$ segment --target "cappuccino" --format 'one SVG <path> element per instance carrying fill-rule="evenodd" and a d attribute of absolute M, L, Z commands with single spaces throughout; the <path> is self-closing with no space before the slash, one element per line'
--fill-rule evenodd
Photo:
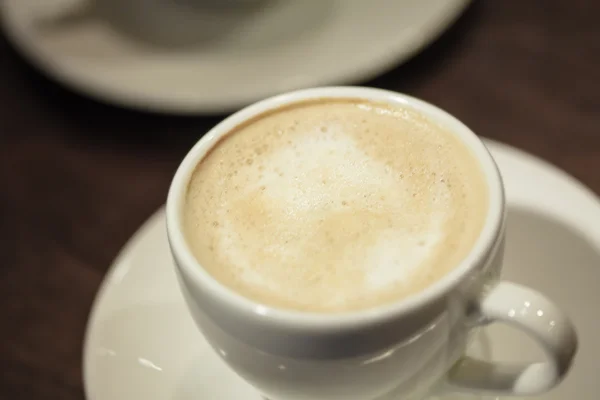
<path fill-rule="evenodd" d="M 470 251 L 482 230 L 488 207 L 488 187 L 479 163 L 471 151 L 457 136 L 413 109 L 361 100 L 321 99 L 294 104 L 265 113 L 235 128 L 217 143 L 195 168 L 188 185 L 183 213 L 185 238 L 189 247 L 201 266 L 221 284 L 254 301 L 273 307 L 315 312 L 341 312 L 367 308 L 396 301 L 420 291 L 444 276 L 461 262 Z"/>

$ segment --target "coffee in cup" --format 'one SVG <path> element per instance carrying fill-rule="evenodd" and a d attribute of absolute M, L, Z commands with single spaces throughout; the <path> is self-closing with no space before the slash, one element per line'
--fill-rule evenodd
<path fill-rule="evenodd" d="M 472 153 L 453 133 L 413 109 L 354 99 L 318 99 L 272 110 L 240 125 L 227 134 L 196 167 L 189 184 L 185 204 L 185 227 L 188 243 L 199 263 L 222 284 L 250 299 L 270 306 L 315 312 L 342 312 L 371 307 L 398 300 L 420 291 L 443 276 L 460 262 L 471 249 L 483 226 L 488 204 L 486 183 L 478 162 Z"/>
<path fill-rule="evenodd" d="M 168 238 L 183 298 L 200 331 L 222 361 L 266 398 L 276 400 L 362 400 L 423 399 L 428 395 L 461 392 L 524 396 L 545 392 L 562 381 L 577 351 L 577 337 L 571 320 L 555 303 L 534 289 L 500 279 L 505 238 L 506 204 L 501 176 L 495 162 L 480 139 L 460 121 L 435 106 L 403 94 L 371 88 L 349 87 L 324 87 L 291 92 L 256 103 L 228 117 L 204 135 L 183 160 L 170 187 L 166 209 Z M 521 364 L 466 356 L 468 339 L 482 323 L 509 323 L 535 341 L 545 353 L 544 360 Z"/>

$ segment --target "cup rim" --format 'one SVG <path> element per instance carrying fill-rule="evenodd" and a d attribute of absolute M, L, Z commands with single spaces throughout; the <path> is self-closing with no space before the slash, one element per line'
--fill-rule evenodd
<path fill-rule="evenodd" d="M 348 328 L 358 328 L 384 322 L 390 319 L 411 313 L 439 299 L 463 281 L 473 269 L 485 262 L 500 236 L 505 216 L 504 190 L 500 173 L 494 160 L 484 144 L 473 131 L 455 117 L 435 105 L 408 95 L 383 89 L 355 86 L 331 86 L 298 90 L 268 98 L 246 107 L 228 117 L 209 130 L 189 151 L 177 169 L 169 189 L 166 206 L 167 234 L 176 267 L 180 269 L 190 283 L 234 315 L 259 319 L 264 322 L 296 330 L 308 330 L 316 332 L 333 332 Z M 412 108 L 444 126 L 448 127 L 448 131 L 458 136 L 473 152 L 481 167 L 488 185 L 488 208 L 483 227 L 478 238 L 467 256 L 452 270 L 423 290 L 398 300 L 369 308 L 345 312 L 325 313 L 294 310 L 274 307 L 256 302 L 238 293 L 221 283 L 206 271 L 194 257 L 183 234 L 182 223 L 182 209 L 189 180 L 196 166 L 222 137 L 247 120 L 274 109 L 306 100 L 346 98 L 380 102 Z"/>

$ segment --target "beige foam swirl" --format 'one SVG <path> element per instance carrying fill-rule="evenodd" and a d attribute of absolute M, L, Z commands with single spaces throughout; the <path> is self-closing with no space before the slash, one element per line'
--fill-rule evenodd
<path fill-rule="evenodd" d="M 474 157 L 454 136 L 413 111 L 366 103 L 342 101 L 321 101 L 300 105 L 263 116 L 241 127 L 227 136 L 197 168 L 188 189 L 185 220 L 187 237 L 195 255 L 203 266 L 222 283 L 247 296 L 270 305 L 317 311 L 330 311 L 363 308 L 405 296 L 424 287 L 445 274 L 465 256 L 481 229 L 487 205 L 485 182 Z"/>

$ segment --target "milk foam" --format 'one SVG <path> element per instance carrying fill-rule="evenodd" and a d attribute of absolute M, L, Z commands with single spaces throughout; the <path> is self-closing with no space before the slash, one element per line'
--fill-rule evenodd
<path fill-rule="evenodd" d="M 269 305 L 316 311 L 340 311 L 367 307 L 401 298 L 421 289 L 445 274 L 465 256 L 480 231 L 487 206 L 485 183 L 474 158 L 453 136 L 412 111 L 367 103 L 332 101 L 306 104 L 264 116 L 237 129 L 218 145 L 196 169 L 188 190 L 185 219 L 187 236 L 191 249 L 205 269 L 223 283 L 242 294 Z"/>

